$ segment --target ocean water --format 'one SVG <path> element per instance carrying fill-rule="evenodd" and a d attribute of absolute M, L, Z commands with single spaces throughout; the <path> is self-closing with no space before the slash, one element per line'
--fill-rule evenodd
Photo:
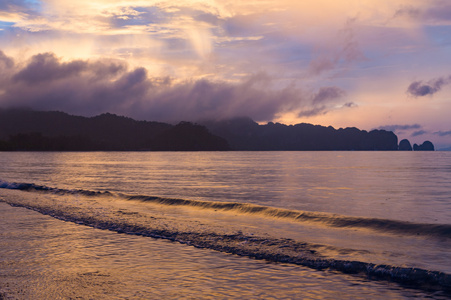
<path fill-rule="evenodd" d="M 451 295 L 451 152 L 2 152 L 0 158 L 0 299 L 180 299 L 229 299 L 233 298 L 260 299 L 382 299 L 423 298 L 446 299 Z"/>

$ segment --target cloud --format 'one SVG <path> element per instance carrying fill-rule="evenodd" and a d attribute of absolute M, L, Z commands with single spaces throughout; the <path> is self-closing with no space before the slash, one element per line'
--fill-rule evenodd
<path fill-rule="evenodd" d="M 340 88 L 335 86 L 329 87 L 322 87 L 315 93 L 310 97 L 311 105 L 303 108 L 298 114 L 298 117 L 311 117 L 319 115 L 323 115 L 336 108 L 335 106 L 336 102 L 340 99 L 346 94 L 345 91 Z M 342 105 L 342 107 L 347 108 L 353 107 L 353 103 L 348 102 Z"/>
<path fill-rule="evenodd" d="M 394 15 L 395 18 L 407 16 L 413 18 L 417 18 L 420 16 L 421 12 L 420 8 L 416 7 L 415 7 L 412 5 L 404 5 L 397 9 Z"/>
<path fill-rule="evenodd" d="M 331 71 L 340 66 L 347 66 L 353 63 L 365 61 L 366 58 L 363 52 L 360 48 L 358 40 L 355 33 L 355 29 L 357 20 L 356 18 L 348 18 L 343 28 L 337 32 L 337 36 L 338 40 L 335 45 L 328 45 L 325 50 L 320 51 L 318 55 L 309 63 L 309 73 L 312 75 L 319 75 L 327 71 Z"/>
<path fill-rule="evenodd" d="M 325 105 L 321 105 L 323 106 L 315 107 L 310 109 L 304 110 L 299 113 L 298 112 L 298 117 L 312 117 L 314 116 L 326 114 L 328 111 L 327 107 Z"/>
<path fill-rule="evenodd" d="M 0 10 L 4 12 L 5 13 L 11 13 L 15 12 L 28 13 L 33 12 L 39 10 L 40 6 L 40 2 L 38 1 L 16 0 L 12 1 L 0 1 Z"/>
<path fill-rule="evenodd" d="M 442 77 L 433 79 L 427 82 L 419 81 L 415 81 L 410 84 L 407 90 L 407 93 L 415 97 L 420 97 L 434 94 L 441 90 L 442 87 L 451 83 L 451 76 L 447 77 Z"/>
<path fill-rule="evenodd" d="M 439 132 L 434 132 L 434 134 L 440 136 L 440 137 L 451 136 L 451 131 L 437 131 Z"/>
<path fill-rule="evenodd" d="M 7 56 L 0 53 L 0 78 L 0 106 L 21 105 L 44 109 L 58 109 L 78 114 L 91 115 L 107 111 L 148 119 L 163 120 L 210 118 L 247 114 L 255 119 L 266 121 L 276 116 L 282 122 L 298 123 L 297 115 L 304 117 L 319 116 L 312 121 L 329 125 L 376 126 L 371 119 L 389 115 L 398 120 L 408 115 L 418 115 L 414 110 L 423 105 L 422 109 L 431 109 L 426 102 L 406 107 L 399 94 L 399 82 L 404 82 L 406 71 L 425 70 L 425 66 L 441 75 L 446 75 L 446 48 L 439 48 L 449 39 L 444 26 L 423 26 L 425 19 L 446 22 L 449 5 L 436 6 L 437 0 L 429 2 L 398 0 L 385 3 L 374 1 L 272 1 L 213 1 L 205 0 L 155 1 L 132 0 L 126 1 L 90 0 L 24 0 L 0 1 L 0 43 Z M 408 92 L 417 96 L 446 92 L 447 77 L 443 77 L 445 83 L 429 81 L 432 77 L 418 77 Z M 414 79 L 400 87 L 404 93 Z M 390 19 L 398 8 L 398 20 Z M 433 112 L 419 116 L 424 121 Z M 351 109 L 357 102 L 360 109 Z"/>
<path fill-rule="evenodd" d="M 397 9 L 394 15 L 395 18 L 405 17 L 422 22 L 427 24 L 434 25 L 449 25 L 451 20 L 451 5 L 449 1 L 439 0 L 430 1 L 424 2 L 420 4 L 414 5 L 411 4 L 402 6 Z"/>
<path fill-rule="evenodd" d="M 29 84 L 34 84 L 49 80 L 61 79 L 79 74 L 82 70 L 86 68 L 87 63 L 80 60 L 78 60 L 68 63 L 60 63 L 54 54 L 50 53 L 34 55 L 29 64 L 23 69 L 16 74 L 13 78 L 14 81 L 23 81 Z"/>
<path fill-rule="evenodd" d="M 358 105 L 356 103 L 352 102 L 346 102 L 348 103 L 344 103 L 343 106 L 343 107 L 350 108 L 358 107 Z"/>
<path fill-rule="evenodd" d="M 13 67 L 13 71 L 1 73 L 7 78 L 0 82 L 0 106 L 5 107 L 27 107 L 44 110 L 60 110 L 75 114 L 90 115 L 108 112 L 144 119 L 162 121 L 170 121 L 229 118 L 239 115 L 246 115 L 258 121 L 273 120 L 278 114 L 305 106 L 314 101 L 323 105 L 331 103 L 345 93 L 336 87 L 323 88 L 311 96 L 291 85 L 277 89 L 271 89 L 273 79 L 265 73 L 256 73 L 237 83 L 218 80 L 197 79 L 173 80 L 168 77 L 152 77 L 144 67 L 130 69 L 124 62 L 116 60 L 80 60 L 64 61 L 52 53 L 41 53 L 31 57 L 26 64 Z M 0 55 L 0 60 L 10 62 L 6 55 Z"/>
<path fill-rule="evenodd" d="M 345 92 L 341 89 L 337 87 L 333 86 L 335 87 L 323 87 L 314 95 L 313 100 L 312 99 L 313 104 L 318 104 L 320 103 L 332 101 L 336 99 L 340 98 L 345 95 Z"/>
<path fill-rule="evenodd" d="M 11 58 L 5 55 L 3 51 L 0 50 L 0 64 L 1 64 L 6 68 L 12 68 L 14 65 L 14 60 Z"/>
<path fill-rule="evenodd" d="M 109 60 L 104 62 L 102 60 L 92 63 L 81 60 L 75 60 L 68 62 L 62 62 L 52 53 L 42 53 L 33 56 L 25 67 L 18 71 L 12 78 L 12 83 L 21 83 L 32 86 L 48 81 L 62 81 L 84 76 L 90 78 L 90 80 L 106 80 L 116 76 L 126 70 L 126 65 L 118 61 Z"/>
<path fill-rule="evenodd" d="M 411 134 L 412 137 L 414 137 L 422 135 L 429 133 L 428 132 L 424 130 L 418 130 L 420 131 L 416 131 Z"/>
<path fill-rule="evenodd" d="M 417 124 L 408 124 L 404 125 L 389 125 L 381 126 L 378 128 L 377 129 L 390 131 L 394 132 L 408 130 L 421 129 L 422 127 L 421 125 Z"/>

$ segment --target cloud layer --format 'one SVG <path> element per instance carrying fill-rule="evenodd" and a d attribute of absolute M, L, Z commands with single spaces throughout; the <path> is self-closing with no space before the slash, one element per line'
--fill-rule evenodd
<path fill-rule="evenodd" d="M 29 107 L 39 109 L 56 109 L 84 115 L 98 114 L 106 111 L 150 120 L 171 121 L 230 118 L 236 116 L 249 116 L 257 120 L 273 120 L 277 115 L 287 111 L 298 110 L 310 105 L 322 108 L 316 112 L 324 114 L 336 100 L 345 94 L 338 87 L 322 87 L 318 92 L 310 94 L 292 86 L 278 89 L 270 89 L 273 79 L 263 73 L 254 74 L 239 83 L 203 79 L 179 81 L 175 82 L 169 77 L 151 77 L 145 68 L 131 68 L 122 60 L 76 60 L 64 62 L 51 52 L 34 55 L 25 65 L 15 66 L 12 59 L 0 51 L 0 63 L 11 69 L 1 74 L 3 79 L 0 84 L 0 105 L 4 107 Z"/>
<path fill-rule="evenodd" d="M 228 117 L 238 115 L 247 115 L 259 121 L 273 121 L 287 123 L 307 122 L 338 127 L 354 126 L 364 129 L 376 128 L 382 124 L 422 124 L 425 129 L 416 129 L 419 135 L 438 138 L 451 145 L 448 135 L 440 136 L 433 132 L 447 132 L 451 126 L 449 115 L 451 91 L 447 86 L 451 81 L 449 74 L 451 35 L 451 4 L 447 0 L 339 1 L 326 0 L 308 1 L 282 0 L 237 1 L 183 0 L 178 1 L 158 0 L 18 0 L 0 2 L 0 93 L 0 107 L 27 106 L 39 109 L 57 109 L 87 115 L 102 113 L 106 111 L 144 119 L 169 120 Z M 409 101 L 413 97 L 429 101 Z M 415 129 L 404 130 L 410 133 Z"/>

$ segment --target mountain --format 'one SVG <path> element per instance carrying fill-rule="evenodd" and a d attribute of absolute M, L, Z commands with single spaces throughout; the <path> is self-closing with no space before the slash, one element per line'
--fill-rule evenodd
<path fill-rule="evenodd" d="M 262 151 L 275 151 L 279 150 L 290 151 L 307 150 L 311 151 L 332 150 L 412 150 L 407 146 L 411 144 L 405 139 L 398 147 L 398 138 L 393 132 L 384 130 L 373 130 L 368 132 L 354 127 L 337 129 L 323 126 L 304 123 L 292 125 L 287 125 L 271 122 L 265 125 L 260 125 L 249 118 L 236 118 L 227 120 L 198 122 L 201 124 L 184 122 L 174 125 L 159 122 L 137 121 L 130 118 L 107 113 L 93 117 L 74 116 L 63 112 L 52 111 L 8 110 L 0 110 L 0 150 L 75 151 L 127 151 L 131 150 L 164 151 L 212 151 L 219 150 Z M 414 144 L 414 150 L 434 150 L 432 142 L 427 141 L 419 146 Z"/>
<path fill-rule="evenodd" d="M 158 122 L 138 121 L 129 118 L 108 113 L 89 118 L 70 115 L 62 112 L 50 111 L 15 110 L 0 110 L 0 150 L 29 150 L 84 151 L 102 150 L 111 151 L 148 150 L 183 151 L 198 151 L 229 150 L 227 143 L 223 138 L 212 135 L 205 127 L 187 122 L 183 122 L 177 125 L 172 125 Z"/>
<path fill-rule="evenodd" d="M 327 127 L 303 123 L 294 125 L 287 125 L 271 122 L 265 125 L 261 125 L 248 118 L 236 118 L 234 119 L 219 121 L 206 121 L 201 123 L 209 129 L 214 135 L 221 136 L 229 142 L 230 147 L 234 150 L 284 150 L 288 151 L 293 150 L 308 150 L 312 151 L 325 150 L 398 150 L 398 138 L 393 132 L 382 130 L 373 130 L 369 132 L 355 128 L 335 129 L 331 126 Z"/>

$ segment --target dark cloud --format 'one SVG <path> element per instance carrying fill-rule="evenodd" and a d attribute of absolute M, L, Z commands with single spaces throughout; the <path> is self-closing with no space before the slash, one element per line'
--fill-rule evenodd
<path fill-rule="evenodd" d="M 68 63 L 60 63 L 56 56 L 50 52 L 33 56 L 31 60 L 27 66 L 16 74 L 12 79 L 16 81 L 24 81 L 28 84 L 34 84 L 49 80 L 62 79 L 69 77 L 78 75 L 81 72 L 87 67 L 87 62 L 78 60 Z"/>
<path fill-rule="evenodd" d="M 126 70 L 126 64 L 116 61 L 107 60 L 103 61 L 101 60 L 91 63 L 87 61 L 77 60 L 69 62 L 62 62 L 52 53 L 44 53 L 33 56 L 25 67 L 18 71 L 12 78 L 12 82 L 23 82 L 30 86 L 41 84 L 46 81 L 62 81 L 80 77 L 89 77 L 90 80 L 101 80 L 110 79 L 122 73 Z"/>
<path fill-rule="evenodd" d="M 272 91 L 265 87 L 265 83 L 268 79 L 260 74 L 257 74 L 238 84 L 233 84 L 225 82 L 214 82 L 206 80 L 188 81 L 176 85 L 161 89 L 152 97 L 151 101 L 146 103 L 148 107 L 147 111 L 152 111 L 153 116 L 162 115 L 167 116 L 171 120 L 183 120 L 213 119 L 230 118 L 239 115 L 246 115 L 256 120 L 270 120 L 274 118 L 276 114 L 297 106 L 302 100 L 300 93 L 295 89 L 289 87 L 278 91 Z"/>
<path fill-rule="evenodd" d="M 343 103 L 343 107 L 350 108 L 358 107 L 358 105 L 353 102 L 348 102 L 344 104 Z"/>
<path fill-rule="evenodd" d="M 402 17 L 407 17 L 436 24 L 443 21 L 447 22 L 451 20 L 451 5 L 449 1 L 439 0 L 429 1 L 426 6 L 424 5 L 420 7 L 415 6 L 411 5 L 406 5 L 402 6 L 395 12 L 394 16 L 395 18 Z"/>
<path fill-rule="evenodd" d="M 381 126 L 378 128 L 377 129 L 390 131 L 395 132 L 399 131 L 410 130 L 421 129 L 422 127 L 421 125 L 417 124 L 410 124 L 408 125 L 389 125 Z"/>
<path fill-rule="evenodd" d="M 439 132 L 434 132 L 434 134 L 439 136 L 442 137 L 447 136 L 451 136 L 451 131 L 437 131 Z"/>
<path fill-rule="evenodd" d="M 9 69 L 13 67 L 14 65 L 14 60 L 11 58 L 5 55 L 3 51 L 0 50 L 0 66 L 4 65 L 2 66 Z"/>
<path fill-rule="evenodd" d="M 451 19 L 451 4 L 447 1 L 438 1 L 439 3 L 435 5 L 429 7 L 429 8 L 425 13 L 425 17 L 427 20 L 436 21 L 450 21 Z"/>
<path fill-rule="evenodd" d="M 407 16 L 413 18 L 418 18 L 421 14 L 422 13 L 420 9 L 411 5 L 403 5 L 405 6 L 401 6 L 398 10 L 397 9 L 394 15 L 394 18 Z"/>
<path fill-rule="evenodd" d="M 412 137 L 420 136 L 428 133 L 427 131 L 423 130 L 418 130 L 420 131 L 416 131 L 411 134 Z"/>
<path fill-rule="evenodd" d="M 449 84 L 451 81 L 451 77 L 443 77 L 439 78 L 433 79 L 427 82 L 419 81 L 415 81 L 410 84 L 407 90 L 407 93 L 415 97 L 420 97 L 434 94 L 441 90 L 441 88 L 445 85 Z"/>
<path fill-rule="evenodd" d="M 309 109 L 301 111 L 298 115 L 298 117 L 310 117 L 319 115 L 323 115 L 327 113 L 328 111 L 327 107 L 325 105 L 321 105 L 323 106 L 316 107 Z"/>
<path fill-rule="evenodd" d="M 298 117 L 310 117 L 314 116 L 327 114 L 328 112 L 337 108 L 336 104 L 338 100 L 342 98 L 346 93 L 338 87 L 333 86 L 331 87 L 324 87 L 320 88 L 317 92 L 310 96 L 310 105 L 304 106 L 302 110 L 298 113 Z M 345 108 L 354 107 L 355 103 L 349 102 L 342 105 L 341 107 Z"/>
<path fill-rule="evenodd" d="M 318 104 L 320 103 L 332 101 L 345 95 L 345 92 L 341 89 L 337 87 L 322 87 L 318 92 L 313 98 L 313 104 Z"/>
<path fill-rule="evenodd" d="M 324 87 L 320 88 L 318 92 L 313 94 L 310 98 L 311 98 L 311 106 L 303 109 L 298 115 L 300 117 L 310 117 L 318 115 L 322 115 L 327 113 L 332 110 L 335 109 L 335 105 L 338 99 L 342 98 L 346 94 L 343 90 L 338 87 L 333 86 L 331 87 Z M 341 106 L 344 107 L 351 107 L 354 103 L 347 103 Z"/>
<path fill-rule="evenodd" d="M 4 72 L 4 77 L 0 82 L 0 106 L 5 107 L 17 106 L 45 110 L 60 110 L 75 114 L 92 115 L 108 112 L 149 120 L 170 121 L 229 118 L 239 115 L 246 115 L 258 121 L 272 120 L 278 114 L 310 104 L 313 99 L 322 106 L 331 103 L 344 92 L 335 87 L 323 88 L 313 95 L 307 96 L 300 90 L 292 86 L 276 90 L 271 90 L 272 78 L 264 73 L 257 73 L 238 83 L 232 83 L 224 81 L 196 80 L 188 80 L 176 83 L 169 78 L 151 77 L 144 68 L 129 69 L 125 64 L 114 60 L 84 61 L 85 60 L 63 61 L 50 52 L 33 56 L 24 66 L 12 66 L 10 72 Z"/>

